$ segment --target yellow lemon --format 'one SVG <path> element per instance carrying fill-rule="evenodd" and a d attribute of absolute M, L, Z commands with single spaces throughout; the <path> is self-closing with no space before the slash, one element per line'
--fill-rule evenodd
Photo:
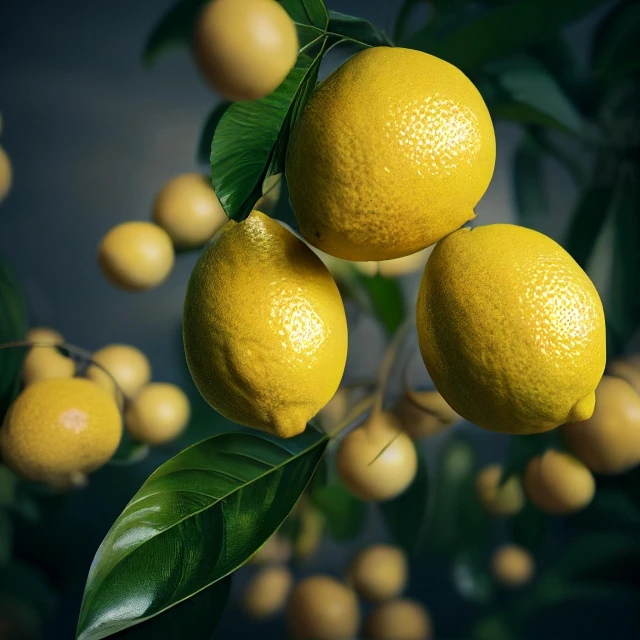
<path fill-rule="evenodd" d="M 154 224 L 147 222 L 133 221 L 118 225 L 109 231 L 100 244 L 98 257 L 100 265 L 105 275 L 112 284 L 129 291 L 139 291 L 156 287 L 166 279 L 173 268 L 175 256 L 170 236 L 165 230 Z"/>
<path fill-rule="evenodd" d="M 231 100 L 254 100 L 268 95 L 280 85 L 296 62 L 298 51 L 298 40 L 296 27 L 283 7 L 274 0 L 212 0 L 203 7 L 196 24 L 193 45 L 195 57 L 203 74 L 215 89 Z"/>
<path fill-rule="evenodd" d="M 290 569 L 284 566 L 264 567 L 256 573 L 246 586 L 242 601 L 242 608 L 244 612 L 254 619 L 260 620 L 268 618 L 283 610 L 293 584 L 293 575 Z"/>
<path fill-rule="evenodd" d="M 379 544 L 364 549 L 357 555 L 350 569 L 349 575 L 350 581 L 358 592 L 367 599 L 374 602 L 380 602 L 397 597 L 404 591 L 408 580 L 408 564 L 406 556 L 402 550 L 394 546 Z"/>
<path fill-rule="evenodd" d="M 0 147 L 0 204 L 8 194 L 13 181 L 13 177 L 12 166 L 8 156 L 2 147 Z"/>
<path fill-rule="evenodd" d="M 87 371 L 87 377 L 95 382 L 113 394 L 117 393 L 114 381 L 122 392 L 129 398 L 134 397 L 143 386 L 149 383 L 151 376 L 151 366 L 146 356 L 138 349 L 132 346 L 123 344 L 112 344 L 104 347 L 95 352 L 92 356 L 92 360 L 100 366 L 90 366 Z"/>
<path fill-rule="evenodd" d="M 443 60 L 422 52 L 403 48 L 375 47 L 356 54 L 320 84 L 309 101 L 293 130 L 288 150 L 286 173 L 292 205 L 302 233 L 308 242 L 330 255 L 354 261 L 380 261 L 410 255 L 436 242 L 474 217 L 474 208 L 488 187 L 495 164 L 495 136 L 488 110 L 479 92 L 461 71 Z"/>
<path fill-rule="evenodd" d="M 417 470 L 417 453 L 412 440 L 402 430 L 398 422 L 390 413 L 385 412 L 379 415 L 373 415 L 364 425 L 353 430 L 340 443 L 337 454 L 337 466 L 338 472 L 346 488 L 355 496 L 368 501 L 384 501 L 395 497 L 407 489 L 415 477 Z"/>
<path fill-rule="evenodd" d="M 290 561 L 293 555 L 293 546 L 290 539 L 282 536 L 276 532 L 272 535 L 252 557 L 249 561 L 249 564 L 264 565 L 278 563 L 286 563 Z"/>
<path fill-rule="evenodd" d="M 121 416 L 112 396 L 93 382 L 82 378 L 46 380 L 30 385 L 16 398 L 5 418 L 0 434 L 0 444 L 3 460 L 11 469 L 24 478 L 36 481 L 46 481 L 60 476 L 93 471 L 108 461 L 118 447 L 122 432 Z"/>
<path fill-rule="evenodd" d="M 446 402 L 438 391 L 433 390 L 425 391 L 419 391 L 407 390 L 393 409 L 392 413 L 399 421 L 403 429 L 411 438 L 416 439 L 434 435 L 455 423 L 460 417 Z"/>
<path fill-rule="evenodd" d="M 204 246 L 222 226 L 228 222 L 228 218 L 207 178 L 200 173 L 180 175 L 168 181 L 160 191 L 154 203 L 152 217 L 153 221 L 168 233 L 176 248 L 192 248 Z"/>
<path fill-rule="evenodd" d="M 427 610 L 420 603 L 406 599 L 400 599 L 381 604 L 368 615 L 365 624 L 366 638 L 373 640 L 429 640 L 432 636 L 432 627 L 431 618 Z"/>
<path fill-rule="evenodd" d="M 62 378 L 72 378 L 75 374 L 76 366 L 73 360 L 63 355 L 54 347 L 33 347 L 26 356 L 23 362 L 22 377 L 24 385 L 27 386 L 43 380 Z"/>
<path fill-rule="evenodd" d="M 497 582 L 509 587 L 519 587 L 531 581 L 535 571 L 535 563 L 532 555 L 525 549 L 516 545 L 504 545 L 496 550 L 492 558 L 492 572 Z"/>
<path fill-rule="evenodd" d="M 441 241 L 432 252 L 423 275 L 417 305 L 417 321 L 420 351 L 437 389 L 456 412 L 471 422 L 490 430 L 521 435 L 550 430 L 566 422 L 586 419 L 593 413 L 595 399 L 594 391 L 604 371 L 606 356 L 605 323 L 603 309 L 598 293 L 588 277 L 567 252 L 551 239 L 533 230 L 506 224 L 497 224 L 455 232 Z"/>
<path fill-rule="evenodd" d="M 476 478 L 476 490 L 481 502 L 490 513 L 497 516 L 508 516 L 517 514 L 524 507 L 524 493 L 521 482 L 518 476 L 512 475 L 500 486 L 503 471 L 502 465 L 489 465 L 480 470 Z"/>
<path fill-rule="evenodd" d="M 190 403 L 185 393 L 175 385 L 167 383 L 150 383 L 141 389 L 127 407 L 125 414 L 125 425 L 130 436 L 136 441 L 152 445 L 161 445 L 176 438 L 186 429 L 190 416 Z"/>
<path fill-rule="evenodd" d="M 537 456 L 530 460 L 525 470 L 524 479 L 524 487 L 527 494 L 533 504 L 543 511 L 552 514 L 568 514 L 577 512 L 586 507 L 594 497 L 595 491 L 595 481 L 591 472 L 581 461 L 566 453 L 548 449 L 542 456 Z"/>
<path fill-rule="evenodd" d="M 562 428 L 564 440 L 570 451 L 584 462 L 591 471 L 598 473 L 618 474 L 627 471 L 640 463 L 640 397 L 630 385 L 623 379 L 605 375 L 596 389 L 596 406 L 593 415 L 586 421 L 565 424 Z"/>
<path fill-rule="evenodd" d="M 230 420 L 283 437 L 291 437 L 303 431 L 307 422 L 325 406 L 337 390 L 345 367 L 347 350 L 347 326 L 343 304 L 335 282 L 321 260 L 297 237 L 278 223 L 256 210 L 244 222 L 227 224 L 202 253 L 193 271 L 187 288 L 183 318 L 183 333 L 186 359 L 195 384 L 207 402 Z"/>
<path fill-rule="evenodd" d="M 288 628 L 292 638 L 296 640 L 344 640 L 356 636 L 360 625 L 360 613 L 358 601 L 355 592 L 342 583 L 329 576 L 318 575 L 305 578 L 295 586 L 287 607 Z"/>
<path fill-rule="evenodd" d="M 624 379 L 634 388 L 637 393 L 640 393 L 640 355 L 634 355 L 613 361 L 607 368 L 609 373 L 614 376 Z"/>
<path fill-rule="evenodd" d="M 32 327 L 26 332 L 25 340 L 32 343 L 56 345 L 64 343 L 64 339 L 61 333 L 53 329 L 46 327 Z"/>

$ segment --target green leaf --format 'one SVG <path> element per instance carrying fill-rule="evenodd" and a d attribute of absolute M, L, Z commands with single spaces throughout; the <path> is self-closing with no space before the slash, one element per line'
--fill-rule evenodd
<path fill-rule="evenodd" d="M 0 345 L 23 340 L 27 329 L 27 315 L 25 299 L 19 284 L 13 272 L 0 256 Z M 27 349 L 23 347 L 0 349 L 0 425 L 7 410 L 19 391 L 21 367 Z"/>
<path fill-rule="evenodd" d="M 358 44 L 362 44 L 370 46 L 393 46 L 393 44 L 385 33 L 377 29 L 367 20 L 333 11 L 329 11 L 329 23 L 327 29 L 331 34 L 337 34 L 350 41 Z"/>
<path fill-rule="evenodd" d="M 379 506 L 388 529 L 395 540 L 405 551 L 409 556 L 418 556 L 423 549 L 427 530 L 430 503 L 428 470 L 425 456 L 417 446 L 418 466 L 416 476 L 408 489 L 395 499 L 381 503 Z"/>
<path fill-rule="evenodd" d="M 551 34 L 577 19 L 599 4 L 601 0 L 564 0 L 560 3 L 555 0 L 525 0 L 518 2 L 503 3 L 491 8 L 480 15 L 444 34 L 438 34 L 436 19 L 405 41 L 402 46 L 421 50 L 444 59 L 461 68 L 476 68 L 488 61 L 517 52 L 547 40 Z"/>
<path fill-rule="evenodd" d="M 277 0 L 285 9 L 293 21 L 299 24 L 305 25 L 309 25 L 321 30 L 326 30 L 329 19 L 328 13 L 323 0 Z"/>
<path fill-rule="evenodd" d="M 229 597 L 231 586 L 231 575 L 183 601 L 159 615 L 143 623 L 132 627 L 110 637 L 119 640 L 184 640 L 211 640 L 222 617 Z"/>
<path fill-rule="evenodd" d="M 368 311 L 378 319 L 389 335 L 393 335 L 405 318 L 405 305 L 400 286 L 397 280 L 384 278 L 379 275 L 368 277 L 353 269 L 353 274 L 354 284 L 365 292 L 365 296 L 359 296 L 366 304 Z"/>
<path fill-rule="evenodd" d="M 543 161 L 544 157 L 538 145 L 532 142 L 529 137 L 525 137 L 516 149 L 514 161 L 514 188 L 516 204 L 521 221 L 524 226 L 535 228 L 539 219 L 547 216 L 549 211 L 548 195 L 545 189 L 545 185 L 543 169 Z"/>
<path fill-rule="evenodd" d="M 262 184 L 268 176 L 281 172 L 289 134 L 292 125 L 291 114 L 295 109 L 298 114 L 302 107 L 302 96 L 309 97 L 309 85 L 315 85 L 321 53 L 313 59 L 305 55 L 299 56 L 297 64 L 284 81 L 273 93 L 259 100 L 232 104 L 223 115 L 215 131 L 212 144 L 210 161 L 213 187 L 229 218 L 240 221 L 246 218 L 262 194 Z"/>
<path fill-rule="evenodd" d="M 190 46 L 196 21 L 201 8 L 208 0 L 182 0 L 164 15 L 151 33 L 143 49 L 142 58 L 144 66 L 150 67 L 165 53 L 173 49 L 186 47 Z"/>
<path fill-rule="evenodd" d="M 522 510 L 509 520 L 509 524 L 511 539 L 514 543 L 527 549 L 533 553 L 542 546 L 546 538 L 547 530 L 548 516 L 530 503 L 526 502 Z"/>
<path fill-rule="evenodd" d="M 81 609 L 77 633 L 79 640 L 98 640 L 152 618 L 229 575 L 250 558 L 285 519 L 307 486 L 326 447 L 328 437 L 309 431 L 294 439 L 276 441 L 254 433 L 232 433 L 215 436 L 190 447 L 162 465 L 152 474 L 115 522 L 97 552 L 90 570 Z"/>
<path fill-rule="evenodd" d="M 311 500 L 324 516 L 329 534 L 337 541 L 350 541 L 358 537 L 364 529 L 367 513 L 366 504 L 347 491 L 343 484 L 336 478 L 332 482 L 321 487 L 314 488 L 310 493 Z"/>
<path fill-rule="evenodd" d="M 197 162 L 204 164 L 209 163 L 211 151 L 212 142 L 216 128 L 218 124 L 229 107 L 232 103 L 228 101 L 221 101 L 213 110 L 208 117 L 202 129 L 198 146 L 197 157 Z"/>

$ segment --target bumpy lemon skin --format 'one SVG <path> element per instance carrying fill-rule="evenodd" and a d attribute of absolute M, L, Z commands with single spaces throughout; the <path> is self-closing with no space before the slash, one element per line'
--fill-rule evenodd
<path fill-rule="evenodd" d="M 269 618 L 280 612 L 284 608 L 288 596 L 293 585 L 293 575 L 290 569 L 284 566 L 273 566 L 264 568 L 257 572 L 246 586 L 242 601 L 242 610 L 252 618 L 258 620 Z"/>
<path fill-rule="evenodd" d="M 286 438 L 302 433 L 307 422 L 325 406 L 337 390 L 346 364 L 347 346 L 347 326 L 343 303 L 334 280 L 320 259 L 297 236 L 257 210 L 241 223 L 230 222 L 202 252 L 188 284 L 183 315 L 183 332 L 186 360 L 196 386 L 206 401 L 223 415 L 235 422 Z"/>
<path fill-rule="evenodd" d="M 601 301 L 593 284 L 569 254 L 551 239 L 532 230 L 505 223 L 456 231 L 439 243 L 432 252 L 422 277 L 416 312 L 420 351 L 436 387 L 450 406 L 467 420 L 489 430 L 520 435 L 547 431 L 567 422 L 586 419 L 593 413 L 596 388 L 605 368 L 606 354 L 605 320 Z"/>
<path fill-rule="evenodd" d="M 268 95 L 280 85 L 295 64 L 298 52 L 298 40 L 296 27 L 283 7 L 272 0 L 212 0 L 205 5 L 198 18 L 195 29 L 193 47 L 196 60 L 204 76 L 216 90 L 229 99 L 237 101 L 258 99 Z"/>
<path fill-rule="evenodd" d="M 353 261 L 380 261 L 410 255 L 434 243 L 475 217 L 474 208 L 488 187 L 495 165 L 495 136 L 489 112 L 479 92 L 462 72 L 445 61 L 425 53 L 404 48 L 372 47 L 353 56 L 323 82 L 313 94 L 293 130 L 288 150 L 286 172 L 291 201 L 302 234 L 310 244 L 331 255 Z"/>
<path fill-rule="evenodd" d="M 0 204 L 6 198 L 11 188 L 13 180 L 13 175 L 12 166 L 8 156 L 2 147 L 0 147 Z"/>
<path fill-rule="evenodd" d="M 369 614 L 365 622 L 366 639 L 375 640 L 429 640 L 432 636 L 432 625 L 431 618 L 427 610 L 420 603 L 406 599 L 399 599 L 381 604 Z"/>
<path fill-rule="evenodd" d="M 118 447 L 122 432 L 121 416 L 112 396 L 91 381 L 81 378 L 46 380 L 30 385 L 16 398 L 5 418 L 0 434 L 0 448 L 4 462 L 19 475 L 32 481 L 44 481 L 61 476 L 78 472 L 87 473 L 97 469 L 109 460 Z"/>
<path fill-rule="evenodd" d="M 158 193 L 153 207 L 152 220 L 167 232 L 177 249 L 188 249 L 204 246 L 224 224 L 228 223 L 228 218 L 207 178 L 201 174 L 191 173 L 177 176 L 167 182 Z"/>
<path fill-rule="evenodd" d="M 525 500 L 523 488 L 519 477 L 515 475 L 511 476 L 500 486 L 503 473 L 502 465 L 493 464 L 482 468 L 476 477 L 475 486 L 479 499 L 487 510 L 495 516 L 508 516 L 517 514 L 523 508 Z"/>
<path fill-rule="evenodd" d="M 111 344 L 100 349 L 92 355 L 92 360 L 103 368 L 93 365 L 87 369 L 87 377 L 111 393 L 117 395 L 114 380 L 122 392 L 128 397 L 134 397 L 142 387 L 148 384 L 151 378 L 151 367 L 149 361 L 143 352 L 133 346 L 124 344 Z"/>
<path fill-rule="evenodd" d="M 629 383 L 623 379 L 605 375 L 596 389 L 596 406 L 593 415 L 586 421 L 565 424 L 562 428 L 564 441 L 570 451 L 585 463 L 590 470 L 597 473 L 610 474 L 623 473 L 640 464 L 640 397 Z"/>
<path fill-rule="evenodd" d="M 389 545 L 379 544 L 364 548 L 356 557 L 350 568 L 349 576 L 350 580 L 357 592 L 367 599 L 374 602 L 382 602 L 399 596 L 405 589 L 408 579 L 408 564 L 406 556 L 400 548 Z"/>
<path fill-rule="evenodd" d="M 149 222 L 133 221 L 118 225 L 109 231 L 102 240 L 99 247 L 98 260 L 103 273 L 112 284 L 126 291 L 140 291 L 153 288 L 165 281 L 172 269 L 175 261 L 174 248 L 169 235 L 165 230 Z"/>
<path fill-rule="evenodd" d="M 531 581 L 535 572 L 535 562 L 533 556 L 525 549 L 516 545 L 504 545 L 496 550 L 492 558 L 492 571 L 496 580 L 503 585 L 511 588 L 520 587 Z"/>

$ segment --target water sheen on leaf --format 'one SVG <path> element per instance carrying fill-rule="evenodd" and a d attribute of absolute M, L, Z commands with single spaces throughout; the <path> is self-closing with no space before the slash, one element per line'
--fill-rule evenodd
<path fill-rule="evenodd" d="M 227 576 L 249 559 L 285 519 L 310 481 L 327 444 L 327 437 L 310 431 L 294 439 L 276 441 L 265 436 L 251 433 L 231 433 L 215 436 L 190 447 L 161 466 L 151 475 L 114 524 L 97 551 L 90 570 L 81 609 L 77 634 L 78 640 L 98 640 L 158 615 Z"/>

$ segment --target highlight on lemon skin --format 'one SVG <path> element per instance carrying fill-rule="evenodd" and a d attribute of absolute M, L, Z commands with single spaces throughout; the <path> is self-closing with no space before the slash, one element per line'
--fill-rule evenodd
<path fill-rule="evenodd" d="M 380 414 L 375 413 L 361 426 L 356 428 L 346 435 L 339 446 L 337 454 L 337 467 L 339 475 L 345 486 L 353 495 L 367 501 L 384 501 L 396 497 L 406 490 L 413 480 L 417 471 L 417 456 L 415 446 L 409 436 L 404 433 L 396 419 L 388 411 Z"/>
<path fill-rule="evenodd" d="M 593 415 L 585 421 L 565 424 L 562 428 L 562 434 L 567 448 L 585 464 L 592 472 L 606 474 L 618 474 L 623 473 L 640 464 L 640 397 L 626 379 L 604 375 L 596 390 L 596 406 Z"/>
<path fill-rule="evenodd" d="M 93 382 L 82 378 L 47 380 L 35 383 L 23 390 L 10 407 L 0 431 L 0 449 L 3 461 L 16 473 L 25 479 L 43 482 L 62 476 L 78 473 L 86 474 L 105 464 L 115 452 L 120 442 L 122 431 L 122 423 L 120 413 L 112 396 Z"/>
<path fill-rule="evenodd" d="M 167 182 L 158 193 L 153 206 L 152 221 L 166 231 L 177 249 L 185 249 L 203 247 L 221 227 L 229 221 L 207 177 L 197 173 L 178 175 Z"/>
<path fill-rule="evenodd" d="M 405 589 L 408 579 L 408 563 L 405 553 L 397 547 L 390 545 L 378 544 L 366 548 L 358 553 L 349 570 L 349 581 L 360 595 L 373 602 L 382 602 L 399 596 Z"/>
<path fill-rule="evenodd" d="M 537 456 L 531 459 L 526 467 L 523 481 L 526 494 L 533 504 L 541 510 L 551 514 L 564 515 L 577 512 L 585 508 L 592 500 L 595 494 L 595 481 L 591 472 L 580 460 L 566 453 L 550 449 L 541 456 Z"/>
<path fill-rule="evenodd" d="M 567 422 L 587 419 L 594 412 L 596 388 L 604 371 L 606 356 L 606 338 L 604 312 L 598 293 L 586 274 L 566 251 L 551 239 L 533 230 L 506 224 L 494 224 L 454 232 L 437 244 L 428 261 L 421 282 L 416 312 L 420 352 L 435 386 L 452 409 L 472 423 L 493 431 L 522 435 L 551 430 Z"/>
<path fill-rule="evenodd" d="M 125 425 L 129 434 L 135 441 L 155 446 L 163 444 L 175 439 L 186 429 L 190 416 L 190 403 L 185 393 L 175 385 L 167 383 L 151 383 L 143 387 L 129 403 L 125 412 Z"/>
<path fill-rule="evenodd" d="M 293 575 L 290 569 L 283 565 L 261 568 L 252 578 L 246 586 L 242 599 L 242 610 L 250 617 L 256 620 L 263 620 L 271 617 L 281 612 L 284 608 L 293 584 Z"/>
<path fill-rule="evenodd" d="M 446 402 L 437 390 L 419 391 L 407 389 L 392 410 L 392 414 L 397 418 L 405 432 L 414 440 L 435 435 L 451 426 L 461 418 Z"/>
<path fill-rule="evenodd" d="M 109 231 L 101 241 L 98 253 L 99 264 L 104 274 L 111 283 L 125 291 L 143 291 L 159 286 L 169 275 L 173 267 L 175 258 L 173 245 L 169 235 L 165 230 L 149 222 L 133 221 L 120 224 Z"/>
<path fill-rule="evenodd" d="M 509 544 L 498 548 L 494 554 L 491 561 L 491 566 L 493 575 L 497 582 L 504 586 L 512 588 L 524 586 L 532 580 L 535 572 L 535 562 L 533 557 L 529 551 L 517 545 Z"/>
<path fill-rule="evenodd" d="M 316 640 L 342 640 L 355 637 L 358 633 L 360 625 L 360 610 L 358 600 L 354 591 L 334 578 L 323 575 L 315 575 L 302 580 L 294 588 L 287 606 L 287 618 L 289 633 L 294 640 L 307 640 L 312 637 Z"/>
<path fill-rule="evenodd" d="M 475 484 L 477 494 L 485 508 L 495 516 L 508 516 L 517 514 L 524 507 L 525 497 L 520 478 L 513 474 L 501 484 L 503 469 L 501 465 L 493 464 L 483 468 L 477 473 Z"/>
<path fill-rule="evenodd" d="M 421 604 L 413 600 L 405 599 L 398 599 L 381 604 L 368 615 L 365 621 L 365 637 L 372 640 L 430 640 L 433 636 L 432 623 L 430 615 L 426 608 Z"/>
<path fill-rule="evenodd" d="M 279 86 L 296 63 L 298 52 L 298 38 L 295 25 L 283 7 L 273 0 L 211 0 L 203 8 L 197 20 L 194 33 L 193 48 L 196 61 L 201 71 L 212 87 L 231 100 L 238 101 L 259 99 L 271 93 Z"/>
<path fill-rule="evenodd" d="M 91 360 L 101 366 L 90 365 L 87 370 L 86 377 L 116 396 L 118 389 L 126 396 L 130 398 L 134 397 L 142 387 L 149 383 L 151 376 L 151 367 L 148 359 L 142 351 L 130 345 L 122 344 L 110 344 L 93 353 Z"/>

